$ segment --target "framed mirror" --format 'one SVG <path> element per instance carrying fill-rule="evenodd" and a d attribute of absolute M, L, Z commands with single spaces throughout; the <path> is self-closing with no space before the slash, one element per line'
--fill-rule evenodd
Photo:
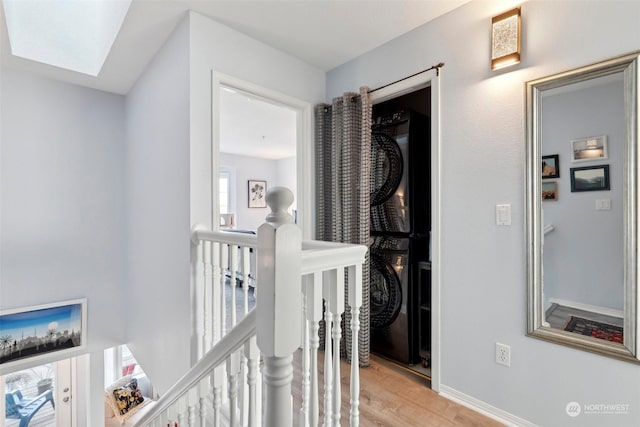
<path fill-rule="evenodd" d="M 638 205 L 638 59 L 640 51 L 624 56 L 528 82 L 526 86 L 527 109 L 526 174 L 526 243 L 528 295 L 527 335 L 533 337 L 640 364 L 637 275 Z"/>

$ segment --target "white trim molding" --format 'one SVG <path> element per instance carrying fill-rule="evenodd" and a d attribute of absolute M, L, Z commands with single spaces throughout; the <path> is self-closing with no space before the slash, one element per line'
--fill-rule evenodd
<path fill-rule="evenodd" d="M 538 427 L 536 424 L 516 416 L 510 413 L 493 406 L 485 402 L 465 394 L 448 386 L 441 384 L 439 394 L 443 397 L 475 411 L 492 419 L 511 427 Z"/>

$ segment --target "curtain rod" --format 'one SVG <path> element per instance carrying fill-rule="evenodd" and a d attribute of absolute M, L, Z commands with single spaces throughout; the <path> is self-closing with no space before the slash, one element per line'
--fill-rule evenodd
<path fill-rule="evenodd" d="M 434 69 L 436 70 L 436 75 L 439 76 L 439 69 L 445 65 L 443 62 L 441 62 L 427 69 L 418 72 L 409 76 L 400 79 L 372 90 L 370 90 L 366 93 L 371 93 L 385 88 L 392 85 L 411 78 L 416 76 Z"/>

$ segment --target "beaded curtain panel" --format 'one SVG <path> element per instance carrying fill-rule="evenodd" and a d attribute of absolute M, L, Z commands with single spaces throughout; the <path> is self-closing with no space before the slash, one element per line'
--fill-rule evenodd
<path fill-rule="evenodd" d="M 362 87 L 359 93 L 347 93 L 333 100 L 331 105 L 319 104 L 315 109 L 316 202 L 317 206 L 316 238 L 320 240 L 369 245 L 370 233 L 370 188 L 371 160 L 371 104 L 368 97 L 368 88 Z M 370 348 L 369 261 L 368 256 L 363 267 L 362 305 L 360 314 L 359 353 L 359 362 L 361 366 L 368 366 Z M 351 360 L 351 330 L 347 327 L 342 329 L 344 333 L 345 351 L 348 360 Z M 344 319 L 345 325 L 349 325 L 351 317 L 350 312 L 346 310 Z"/>

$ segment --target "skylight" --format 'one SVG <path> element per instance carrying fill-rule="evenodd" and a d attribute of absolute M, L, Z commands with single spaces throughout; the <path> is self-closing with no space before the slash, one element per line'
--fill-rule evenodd
<path fill-rule="evenodd" d="M 12 55 L 94 76 L 98 76 L 126 15 L 132 0 L 2 0 L 5 13 Z"/>

